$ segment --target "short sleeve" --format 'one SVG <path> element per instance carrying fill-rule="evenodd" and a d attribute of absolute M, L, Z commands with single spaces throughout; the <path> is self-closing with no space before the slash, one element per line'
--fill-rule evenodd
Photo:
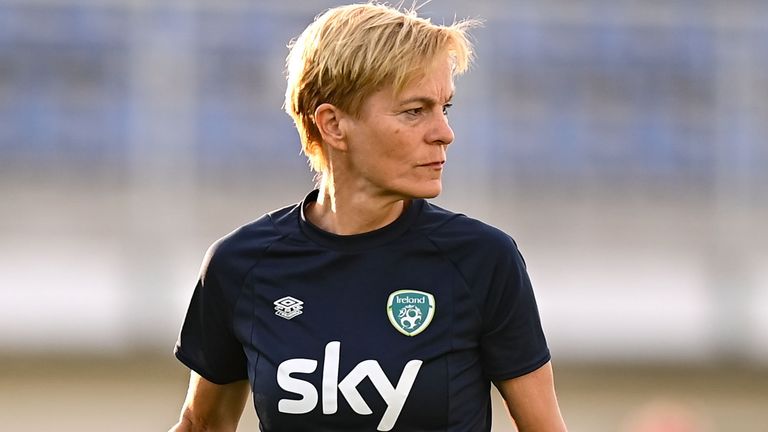
<path fill-rule="evenodd" d="M 490 284 L 483 311 L 483 332 L 481 338 L 481 351 L 483 366 L 487 376 L 495 381 L 513 378 L 532 372 L 550 361 L 550 354 L 541 324 L 537 304 L 524 261 L 513 241 L 509 238 L 510 248 L 502 252 L 490 276 Z"/>
<path fill-rule="evenodd" d="M 174 351 L 177 358 L 187 366 L 208 380 L 217 384 L 225 384 L 247 378 L 246 359 L 242 345 L 235 335 L 233 325 L 233 308 L 237 297 L 227 293 L 239 292 L 238 278 L 229 272 L 214 244 L 209 250 L 203 262 L 198 280 Z"/>

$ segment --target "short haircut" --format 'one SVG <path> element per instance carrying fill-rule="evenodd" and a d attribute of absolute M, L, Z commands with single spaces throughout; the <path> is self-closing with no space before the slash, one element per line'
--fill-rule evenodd
<path fill-rule="evenodd" d="M 284 108 L 293 119 L 300 135 L 303 151 L 308 158 L 312 169 L 320 174 L 327 170 L 327 161 L 322 148 L 322 139 L 313 118 L 315 109 L 323 103 L 329 103 L 357 117 L 365 99 L 383 87 L 392 85 L 396 93 L 400 93 L 412 80 L 420 77 L 441 55 L 448 54 L 453 61 L 453 75 L 466 72 L 472 59 L 472 46 L 466 31 L 480 22 L 473 20 L 458 21 L 449 26 L 432 24 L 429 20 L 417 16 L 415 8 L 403 11 L 382 4 L 368 3 L 342 6 L 333 8 L 318 16 L 289 47 L 290 51 L 287 60 L 287 85 Z"/>

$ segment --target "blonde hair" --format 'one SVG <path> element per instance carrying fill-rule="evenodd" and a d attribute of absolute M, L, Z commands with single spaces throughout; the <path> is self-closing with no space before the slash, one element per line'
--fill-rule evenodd
<path fill-rule="evenodd" d="M 400 92 L 415 78 L 420 77 L 441 54 L 449 54 L 452 60 L 454 76 L 467 71 L 472 58 L 472 46 L 466 30 L 479 24 L 477 20 L 463 20 L 447 26 L 433 24 L 428 20 L 417 16 L 415 7 L 404 12 L 384 4 L 368 3 L 342 6 L 333 8 L 318 16 L 289 47 L 290 51 L 287 60 L 287 88 L 285 98 L 285 110 L 293 119 L 300 135 L 303 151 L 308 158 L 312 169 L 319 173 L 327 171 L 327 161 L 322 148 L 322 139 L 313 119 L 315 108 L 324 103 L 329 103 L 356 117 L 365 99 L 383 86 L 392 85 L 396 93 Z"/>

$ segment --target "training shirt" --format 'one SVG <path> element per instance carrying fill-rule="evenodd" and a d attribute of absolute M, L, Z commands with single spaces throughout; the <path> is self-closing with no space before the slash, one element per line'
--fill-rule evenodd
<path fill-rule="evenodd" d="M 363 234 L 340 236 L 321 230 L 306 219 L 303 208 L 319 194 L 315 190 L 301 203 L 274 211 L 220 239 L 208 250 L 175 350 L 176 358 L 211 382 L 223 384 L 249 378 L 261 431 L 490 431 L 490 382 L 517 377 L 535 370 L 550 360 L 526 266 L 513 240 L 502 231 L 464 215 L 453 213 L 421 199 L 412 200 L 399 218 L 386 227 Z"/>

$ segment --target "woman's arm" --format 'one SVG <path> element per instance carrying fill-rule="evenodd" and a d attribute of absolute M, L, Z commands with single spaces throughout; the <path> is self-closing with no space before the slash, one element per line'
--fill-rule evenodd
<path fill-rule="evenodd" d="M 555 393 L 553 375 L 551 363 L 549 362 L 538 369 L 523 376 L 494 383 L 505 400 L 510 414 L 513 418 L 520 432 L 563 432 L 567 430 L 560 411 Z"/>
<path fill-rule="evenodd" d="M 233 383 L 222 385 L 216 384 L 209 381 L 192 371 L 190 375 L 189 387 L 180 416 L 179 422 L 171 428 L 169 432 L 235 432 L 248 396 L 249 389 L 247 380 L 238 381 Z"/>

